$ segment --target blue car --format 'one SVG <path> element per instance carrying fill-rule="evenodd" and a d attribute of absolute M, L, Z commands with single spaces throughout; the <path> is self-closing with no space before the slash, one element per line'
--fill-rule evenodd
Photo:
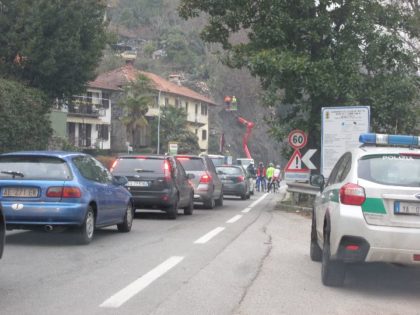
<path fill-rule="evenodd" d="M 95 228 L 116 225 L 120 232 L 130 232 L 132 224 L 134 211 L 132 201 L 132 196 L 124 186 L 127 182 L 126 177 L 115 177 L 98 161 L 91 156 L 86 154 L 75 152 L 31 151 L 0 154 L 0 200 L 3 207 L 7 230 L 20 229 L 30 230 L 39 229 L 50 231 L 55 229 L 70 228 L 75 229 L 80 243 L 86 244 L 90 243 L 94 235 Z"/>

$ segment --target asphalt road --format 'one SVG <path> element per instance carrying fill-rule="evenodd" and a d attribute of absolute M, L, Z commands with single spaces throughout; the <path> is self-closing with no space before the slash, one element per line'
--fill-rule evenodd
<path fill-rule="evenodd" d="M 308 256 L 310 220 L 297 214 L 273 210 L 281 194 L 259 194 L 246 201 L 233 198 L 225 199 L 225 207 L 212 210 L 196 208 L 192 216 L 180 215 L 176 221 L 167 220 L 163 213 L 137 213 L 132 232 L 125 234 L 118 233 L 115 227 L 97 231 L 93 242 L 87 246 L 76 245 L 70 234 L 16 231 L 8 232 L 4 257 L 0 261 L 0 314 L 169 314 L 173 315 L 204 314 L 414 314 L 420 314 L 420 268 L 378 264 L 350 267 L 344 288 L 325 288 L 320 281 L 320 264 L 311 262 Z"/>

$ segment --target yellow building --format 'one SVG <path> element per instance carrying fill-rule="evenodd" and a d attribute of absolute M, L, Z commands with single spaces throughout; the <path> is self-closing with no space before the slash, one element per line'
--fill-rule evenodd
<path fill-rule="evenodd" d="M 124 127 L 118 119 L 120 109 L 114 105 L 122 95 L 123 87 L 129 83 L 135 81 L 141 73 L 149 78 L 156 93 L 156 102 L 153 107 L 149 108 L 146 116 L 150 118 L 158 116 L 160 108 L 167 106 L 173 106 L 186 109 L 187 115 L 187 123 L 190 130 L 197 135 L 200 148 L 202 152 L 207 152 L 208 148 L 209 130 L 209 106 L 216 106 L 216 103 L 204 96 L 186 87 L 182 86 L 176 76 L 172 77 L 171 80 L 167 80 L 155 74 L 138 70 L 129 62 L 126 65 L 117 69 L 101 74 L 93 81 L 89 83 L 89 90 L 106 91 L 112 103 L 111 136 L 111 149 L 115 151 L 122 151 L 126 150 L 126 139 Z M 145 128 L 139 134 L 139 138 L 136 142 L 141 146 L 150 146 L 150 131 Z"/>

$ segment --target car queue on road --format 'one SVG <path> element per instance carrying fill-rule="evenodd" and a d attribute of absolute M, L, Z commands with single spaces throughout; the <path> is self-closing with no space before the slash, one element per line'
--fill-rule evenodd
<path fill-rule="evenodd" d="M 192 155 L 120 155 L 109 170 L 100 162 L 92 156 L 78 152 L 49 151 L 8 152 L 0 155 L 0 234 L 0 259 L 3 252 L 6 230 L 41 230 L 46 232 L 59 231 L 70 231 L 78 244 L 89 244 L 93 239 L 96 229 L 116 225 L 119 232 L 130 232 L 136 210 L 163 210 L 169 219 L 177 219 L 179 208 L 183 209 L 185 215 L 193 215 L 194 205 L 201 204 L 207 210 L 223 206 L 225 180 L 221 180 L 211 159 L 205 155 L 196 156 Z"/>

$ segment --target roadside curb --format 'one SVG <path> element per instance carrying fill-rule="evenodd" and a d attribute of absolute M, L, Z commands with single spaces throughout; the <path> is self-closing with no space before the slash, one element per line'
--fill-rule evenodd
<path fill-rule="evenodd" d="M 302 206 L 292 205 L 281 202 L 280 202 L 276 205 L 275 209 L 283 211 L 298 211 L 310 213 L 312 212 L 312 208 Z"/>

